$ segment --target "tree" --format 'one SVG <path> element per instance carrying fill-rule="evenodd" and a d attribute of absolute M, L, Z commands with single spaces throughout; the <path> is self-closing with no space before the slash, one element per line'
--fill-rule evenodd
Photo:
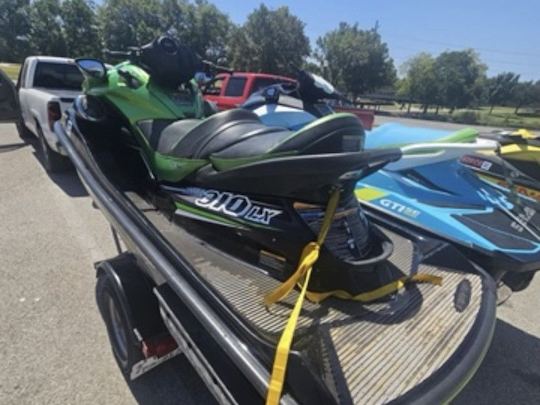
<path fill-rule="evenodd" d="M 440 95 L 440 90 L 435 69 L 435 60 L 430 54 L 424 53 L 420 53 L 406 62 L 403 69 L 406 73 L 406 80 L 404 86 L 400 89 L 408 98 L 421 103 L 423 106 L 423 113 L 425 114 L 430 105 L 439 105 L 441 100 Z"/>
<path fill-rule="evenodd" d="M 449 51 L 441 53 L 436 59 L 435 64 L 435 69 L 438 82 L 441 90 L 440 93 L 442 103 L 452 111 L 457 108 L 463 108 L 471 105 L 480 100 L 487 67 L 479 61 L 477 53 L 472 50 L 464 50 L 462 51 Z"/>
<path fill-rule="evenodd" d="M 223 13 L 214 5 L 209 3 L 205 0 L 198 0 L 193 4 L 188 4 L 181 0 L 179 2 L 168 0 L 169 3 L 176 3 L 176 6 L 172 5 L 167 6 L 167 0 L 164 4 L 164 10 L 170 9 L 175 10 L 176 14 L 169 15 L 175 15 L 174 20 L 170 26 L 174 28 L 180 41 L 202 56 L 210 59 L 214 62 L 225 55 L 225 49 L 232 25 L 227 15 Z"/>
<path fill-rule="evenodd" d="M 520 108 L 540 103 L 540 80 L 535 83 L 532 81 L 528 81 L 526 82 L 520 82 L 515 86 L 512 99 L 512 103 L 515 107 L 514 113 L 518 115 Z"/>
<path fill-rule="evenodd" d="M 396 75 L 393 61 L 389 56 L 387 45 L 382 40 L 377 28 L 366 30 L 359 29 L 358 24 L 351 25 L 342 22 L 337 29 L 329 32 L 317 40 L 318 49 L 316 54 L 322 65 L 326 76 L 339 88 L 343 89 L 355 99 L 361 94 L 388 85 L 392 85 L 395 80 Z"/>
<path fill-rule="evenodd" d="M 83 0 L 64 0 L 62 4 L 62 8 L 61 12 L 63 23 L 64 36 L 66 45 L 69 55 L 74 57 L 89 56 L 98 56 L 101 52 L 101 43 L 99 35 L 99 29 L 93 3 Z"/>
<path fill-rule="evenodd" d="M 314 60 L 310 58 L 306 59 L 301 67 L 305 70 L 312 73 L 319 75 L 323 75 L 322 68 L 320 64 L 319 64 Z"/>
<path fill-rule="evenodd" d="M 403 110 L 407 104 L 407 113 L 410 113 L 411 105 L 411 98 L 409 97 L 410 91 L 410 86 L 409 81 L 406 76 L 402 78 L 399 78 L 395 80 L 394 86 L 396 98 L 396 101 L 400 103 L 400 110 Z"/>
<path fill-rule="evenodd" d="M 304 60 L 310 53 L 309 41 L 304 32 L 304 23 L 297 17 L 291 14 L 288 8 L 284 6 L 273 10 L 268 9 L 264 4 L 249 15 L 245 24 L 232 30 L 228 50 L 231 63 L 235 68 L 253 71 L 261 71 L 280 74 L 292 74 L 295 66 L 301 66 Z"/>
<path fill-rule="evenodd" d="M 487 80 L 487 101 L 490 106 L 489 114 L 491 114 L 495 105 L 500 105 L 509 102 L 518 83 L 520 75 L 510 72 L 499 73 L 498 75 Z"/>
<path fill-rule="evenodd" d="M 102 6 L 98 10 L 98 16 L 101 28 L 104 45 L 110 49 L 114 49 L 123 50 L 130 46 L 142 45 L 149 42 L 160 34 L 166 29 L 162 17 L 161 8 L 161 4 L 159 0 L 105 0 Z"/>
<path fill-rule="evenodd" d="M 30 0 L 2 0 L 0 10 L 0 60 L 8 62 L 20 62 L 24 57 L 30 53 L 29 38 L 30 25 L 29 16 Z"/>
<path fill-rule="evenodd" d="M 30 44 L 38 54 L 57 56 L 66 56 L 66 45 L 62 29 L 61 8 L 60 0 L 36 0 L 31 3 L 29 15 L 30 26 L 29 37 Z"/>

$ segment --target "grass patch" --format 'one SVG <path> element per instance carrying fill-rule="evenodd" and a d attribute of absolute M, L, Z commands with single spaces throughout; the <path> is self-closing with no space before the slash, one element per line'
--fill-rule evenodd
<path fill-rule="evenodd" d="M 0 63 L 0 69 L 6 73 L 12 80 L 17 80 L 18 76 L 21 66 L 20 64 L 10 63 Z"/>
<path fill-rule="evenodd" d="M 540 129 L 540 114 L 532 112 L 532 110 L 522 109 L 519 114 L 515 114 L 515 109 L 511 107 L 496 106 L 490 115 L 490 107 L 480 107 L 476 108 L 455 110 L 451 115 L 447 109 L 440 108 L 437 115 L 435 108 L 430 108 L 425 115 L 422 113 L 421 106 L 412 104 L 410 114 L 407 114 L 407 109 L 400 109 L 398 105 L 386 107 L 381 107 L 381 110 L 393 115 L 450 122 L 460 123 L 468 125 L 483 125 L 497 127 L 517 128 Z"/>

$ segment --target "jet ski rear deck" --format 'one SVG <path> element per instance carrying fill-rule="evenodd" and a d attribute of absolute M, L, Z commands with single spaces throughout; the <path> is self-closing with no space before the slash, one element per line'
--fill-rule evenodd
<path fill-rule="evenodd" d="M 443 286 L 411 285 L 390 299 L 368 304 L 330 299 L 319 304 L 305 303 L 289 363 L 285 392 L 282 402 L 349 403 L 441 403 L 453 397 L 473 374 L 488 348 L 495 321 L 495 287 L 492 279 L 460 257 L 451 246 L 402 229 L 382 229 L 396 246 L 389 261 L 404 273 L 420 271 L 444 277 Z M 58 123 L 57 131 L 82 180 L 100 208 L 137 259 L 137 264 L 154 285 L 166 323 L 174 336 L 178 336 L 171 325 L 181 325 L 188 318 L 196 319 L 202 328 L 190 332 L 193 343 L 205 336 L 223 353 L 218 359 L 201 350 L 202 355 L 221 385 L 228 386 L 227 370 L 216 363 L 229 364 L 251 385 L 248 389 L 264 397 L 276 343 L 297 293 L 267 310 L 263 303 L 264 295 L 280 284 L 260 269 L 216 249 L 178 226 L 158 209 L 142 184 L 137 184 L 136 170 L 125 164 L 114 164 L 115 159 L 101 159 L 72 127 L 68 137 Z M 229 398 L 217 396 L 220 402 L 231 402 Z M 182 314 L 178 306 L 185 308 L 189 314 Z"/>
<path fill-rule="evenodd" d="M 464 273 L 436 266 L 422 265 L 415 270 L 413 263 L 418 260 L 411 243 L 388 231 L 390 237 L 398 247 L 390 260 L 402 268 L 406 265 L 411 270 L 444 277 L 444 286 L 420 285 L 411 287 L 388 302 L 361 305 L 355 302 L 332 299 L 322 304 L 305 303 L 296 334 L 296 347 L 304 347 L 306 358 L 329 384 L 341 403 L 384 403 L 403 398 L 403 394 L 417 388 L 436 371 L 444 372 L 445 365 L 458 359 L 454 351 L 477 326 L 475 320 L 485 304 L 480 297 L 489 291 L 491 282 L 482 279 L 481 275 Z M 209 247 L 206 243 L 190 235 L 170 222 L 157 212 L 150 212 L 146 216 L 174 246 L 182 246 L 186 258 L 203 277 L 242 319 L 261 335 L 266 336 L 271 345 L 275 345 L 287 320 L 288 314 L 296 299 L 296 293 L 269 310 L 262 304 L 262 298 L 281 283 L 248 265 Z"/>

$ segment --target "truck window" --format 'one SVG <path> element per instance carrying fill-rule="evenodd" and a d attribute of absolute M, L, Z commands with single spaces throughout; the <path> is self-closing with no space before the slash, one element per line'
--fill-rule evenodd
<path fill-rule="evenodd" d="M 229 78 L 229 79 L 227 87 L 225 91 L 225 96 L 234 97 L 239 97 L 243 95 L 244 89 L 246 82 L 246 78 L 244 77 L 235 77 L 233 76 Z"/>
<path fill-rule="evenodd" d="M 82 75 L 78 68 L 74 65 L 57 63 L 42 62 L 38 62 L 35 72 L 33 86 L 51 89 L 55 89 L 76 90 L 80 91 L 83 79 Z"/>
<path fill-rule="evenodd" d="M 217 78 L 204 85 L 204 94 L 207 95 L 215 95 L 219 96 L 221 94 L 221 90 L 223 83 L 224 78 Z"/>

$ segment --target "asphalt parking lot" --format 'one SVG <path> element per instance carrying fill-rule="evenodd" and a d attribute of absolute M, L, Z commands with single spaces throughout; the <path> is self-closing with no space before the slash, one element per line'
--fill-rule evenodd
<path fill-rule="evenodd" d="M 39 161 L 34 142 L 26 143 L 19 138 L 12 124 L 0 124 L 0 404 L 58 403 L 151 404 L 200 404 L 213 403 L 213 399 L 185 359 L 181 356 L 132 383 L 126 382 L 114 361 L 104 327 L 94 301 L 94 262 L 115 255 L 115 249 L 107 222 L 92 205 L 90 200 L 74 172 L 48 177 Z M 455 400 L 454 404 L 540 404 L 540 276 L 527 291 L 512 296 L 498 311 L 499 320 L 492 345 L 483 364 L 468 386 Z"/>

